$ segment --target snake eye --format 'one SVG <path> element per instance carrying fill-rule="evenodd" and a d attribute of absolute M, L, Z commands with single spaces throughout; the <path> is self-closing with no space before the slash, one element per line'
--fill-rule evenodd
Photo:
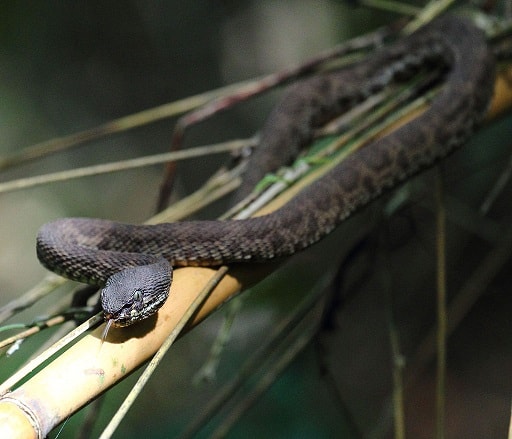
<path fill-rule="evenodd" d="M 133 302 L 137 304 L 137 306 L 141 306 L 142 304 L 142 292 L 139 290 L 135 290 L 133 296 Z"/>
<path fill-rule="evenodd" d="M 143 299 L 143 293 L 140 289 L 136 289 L 133 294 L 131 304 L 132 302 L 132 307 L 131 305 L 132 310 L 136 310 L 137 313 L 143 309 L 143 304 L 144 306 Z"/>

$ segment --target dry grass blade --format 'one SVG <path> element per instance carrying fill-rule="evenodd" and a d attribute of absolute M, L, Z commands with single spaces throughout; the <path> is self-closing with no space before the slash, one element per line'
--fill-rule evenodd
<path fill-rule="evenodd" d="M 251 140 L 234 140 L 213 145 L 207 145 L 193 148 L 182 151 L 177 151 L 115 162 L 96 165 L 25 178 L 0 183 L 0 193 L 5 193 L 51 183 L 67 181 L 78 178 L 82 178 L 104 174 L 118 172 L 165 163 L 169 161 L 178 161 L 202 156 L 236 151 L 247 146 Z"/>

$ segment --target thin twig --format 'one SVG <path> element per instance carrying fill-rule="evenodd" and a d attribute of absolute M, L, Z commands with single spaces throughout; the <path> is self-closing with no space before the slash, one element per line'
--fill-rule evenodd
<path fill-rule="evenodd" d="M 170 161 L 178 161 L 208 155 L 235 151 L 243 148 L 247 146 L 250 140 L 234 140 L 215 144 L 202 146 L 191 148 L 186 150 L 164 153 L 148 156 L 90 166 L 35 176 L 8 181 L 0 184 L 0 193 L 10 192 L 46 184 L 59 182 L 103 174 L 123 171 L 164 163 Z"/>
<path fill-rule="evenodd" d="M 138 127 L 164 119 L 176 116 L 192 110 L 208 102 L 217 97 L 228 93 L 232 93 L 241 87 L 258 79 L 251 80 L 233 84 L 210 91 L 192 96 L 133 114 L 110 121 L 102 125 L 66 136 L 39 143 L 25 148 L 18 153 L 8 156 L 0 157 L 0 170 L 2 170 L 54 153 L 103 137 Z"/>
<path fill-rule="evenodd" d="M 405 439 L 404 391 L 403 378 L 403 372 L 405 364 L 404 358 L 400 350 L 399 333 L 393 321 L 392 321 L 389 328 L 391 349 L 393 361 L 392 365 L 393 385 L 393 408 L 395 433 L 394 438 L 397 439 Z"/>
<path fill-rule="evenodd" d="M 415 31 L 427 23 L 433 20 L 437 16 L 439 15 L 452 5 L 456 0 L 431 0 L 428 5 L 421 9 L 420 13 L 416 17 L 416 19 L 410 22 L 403 30 L 404 34 L 409 34 Z"/>
<path fill-rule="evenodd" d="M 223 317 L 222 325 L 211 347 L 207 358 L 199 369 L 194 375 L 192 379 L 192 383 L 197 386 L 201 383 L 214 381 L 217 373 L 217 369 L 220 361 L 221 355 L 226 345 L 230 341 L 232 325 L 239 314 L 243 300 L 242 297 L 236 297 L 227 304 Z"/>
<path fill-rule="evenodd" d="M 437 213 L 436 218 L 437 278 L 437 318 L 438 322 L 437 335 L 437 376 L 436 399 L 436 439 L 444 439 L 445 435 L 445 391 L 446 369 L 446 351 L 447 329 L 447 309 L 446 302 L 447 298 L 446 285 L 446 218 L 445 211 L 444 192 L 441 172 L 438 167 L 436 179 L 436 197 Z"/>
<path fill-rule="evenodd" d="M 62 315 L 58 315 L 49 319 L 44 322 L 44 326 L 37 324 L 28 328 L 21 332 L 10 337 L 0 341 L 0 349 L 13 343 L 19 340 L 24 339 L 39 332 L 44 328 L 49 328 L 62 323 L 66 321 L 66 317 Z"/>
<path fill-rule="evenodd" d="M 479 209 L 479 213 L 482 215 L 486 215 L 496 200 L 503 191 L 510 179 L 512 175 L 512 157 L 511 155 L 507 164 L 496 181 L 485 197 Z"/>
<path fill-rule="evenodd" d="M 243 166 L 241 165 L 227 171 L 225 170 L 216 174 L 201 186 L 197 191 L 178 201 L 168 208 L 150 218 L 145 224 L 153 224 L 177 221 L 198 211 L 210 204 L 235 190 L 239 186 L 241 181 L 240 175 Z"/>
<path fill-rule="evenodd" d="M 24 330 L 6 339 L 0 341 L 0 349 L 9 345 L 19 340 L 24 339 L 41 331 L 61 324 L 71 319 L 80 314 L 86 316 L 91 315 L 92 307 L 80 308 L 70 308 L 67 305 L 66 312 L 50 313 L 48 317 L 38 319 L 30 324 L 17 324 L 0 327 L 0 331 L 3 331 L 11 329 L 24 329 Z"/>
<path fill-rule="evenodd" d="M 390 11 L 398 14 L 405 15 L 414 16 L 418 14 L 421 10 L 421 8 L 414 6 L 410 4 L 392 0 L 361 0 L 360 4 L 367 7 L 376 9 L 381 10 Z"/>
<path fill-rule="evenodd" d="M 509 424 L 508 437 L 508 439 L 512 439 L 512 405 L 511 403 L 511 408 Z"/>
<path fill-rule="evenodd" d="M 0 396 L 5 394 L 7 392 L 17 383 L 45 361 L 72 341 L 81 334 L 103 321 L 103 313 L 98 313 L 76 328 L 33 360 L 28 363 L 19 370 L 0 385 Z"/>

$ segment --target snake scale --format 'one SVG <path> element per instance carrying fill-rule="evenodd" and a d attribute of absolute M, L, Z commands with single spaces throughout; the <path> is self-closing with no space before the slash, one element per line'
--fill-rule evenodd
<path fill-rule="evenodd" d="M 439 72 L 441 87 L 428 110 L 394 132 L 363 147 L 309 186 L 281 208 L 265 216 L 242 220 L 214 221 L 188 221 L 155 225 L 133 225 L 97 219 L 65 218 L 44 225 L 37 236 L 37 254 L 42 264 L 51 270 L 72 279 L 102 286 L 101 303 L 107 320 L 115 326 L 125 326 L 152 315 L 166 300 L 172 277 L 172 266 L 212 266 L 232 263 L 262 261 L 291 255 L 317 242 L 355 211 L 385 191 L 443 158 L 465 142 L 483 117 L 492 95 L 495 68 L 493 57 L 486 44 L 483 33 L 467 20 L 448 15 L 436 20 L 413 34 L 380 49 L 364 60 L 343 69 L 320 74 L 295 84 L 271 113 L 261 131 L 260 145 L 250 159 L 240 194 L 244 194 L 267 173 L 288 162 L 312 139 L 314 130 L 391 84 L 399 84 L 419 73 L 435 69 Z"/>

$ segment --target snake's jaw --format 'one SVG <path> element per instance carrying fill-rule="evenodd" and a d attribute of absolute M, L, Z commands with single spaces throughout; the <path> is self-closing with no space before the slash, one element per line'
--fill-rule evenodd
<path fill-rule="evenodd" d="M 101 302 L 106 320 L 113 321 L 112 326 L 117 327 L 127 326 L 147 318 L 156 313 L 168 298 L 170 285 L 172 280 L 172 272 L 168 262 L 164 260 L 153 264 L 124 269 L 110 277 L 101 292 Z"/>

